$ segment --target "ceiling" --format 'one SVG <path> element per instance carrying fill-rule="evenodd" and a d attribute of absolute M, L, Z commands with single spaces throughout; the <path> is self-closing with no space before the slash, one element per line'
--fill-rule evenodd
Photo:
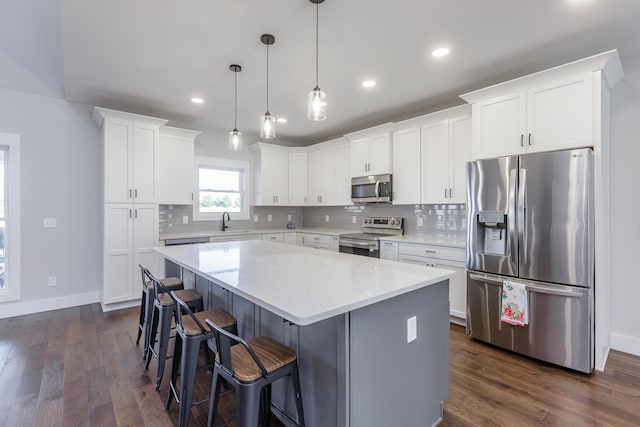
<path fill-rule="evenodd" d="M 233 75 L 228 66 L 235 63 L 244 67 L 238 78 L 238 128 L 250 138 L 258 134 L 259 117 L 266 111 L 266 47 L 259 41 L 262 33 L 274 34 L 276 41 L 270 48 L 269 109 L 273 115 L 287 117 L 288 123 L 277 125 L 277 140 L 303 145 L 328 139 L 368 126 L 404 119 L 462 103 L 458 94 L 615 48 L 619 49 L 624 67 L 626 58 L 640 58 L 640 5 L 638 0 L 457 0 L 453 1 L 385 0 L 327 0 L 319 6 L 319 86 L 327 93 L 328 109 L 326 121 L 313 122 L 306 119 L 306 96 L 315 84 L 315 5 L 308 0 L 108 0 L 60 0 L 60 28 L 64 98 L 72 101 L 169 119 L 196 129 L 209 128 L 228 130 L 233 129 Z M 433 58 L 430 51 L 444 45 L 452 51 L 446 58 Z M 374 79 L 378 85 L 368 90 L 360 85 L 364 79 Z M 204 97 L 205 103 L 197 106 L 189 100 L 194 96 Z"/>

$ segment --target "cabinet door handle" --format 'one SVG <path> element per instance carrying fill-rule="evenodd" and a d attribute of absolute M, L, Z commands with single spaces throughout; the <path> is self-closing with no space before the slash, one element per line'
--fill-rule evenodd
<path fill-rule="evenodd" d="M 191 195 L 191 199 L 193 202 L 194 198 L 194 195 L 192 191 Z"/>
<path fill-rule="evenodd" d="M 134 191 L 134 198 L 138 199 L 136 198 L 138 198 L 138 193 L 136 188 Z"/>
<path fill-rule="evenodd" d="M 132 218 L 132 211 L 133 210 L 129 209 L 129 218 Z"/>
<path fill-rule="evenodd" d="M 134 217 L 137 218 L 138 216 L 137 209 L 135 209 L 134 212 Z"/>
<path fill-rule="evenodd" d="M 445 187 L 444 192 L 444 197 L 447 198 L 447 190 Z"/>
<path fill-rule="evenodd" d="M 132 189 L 129 189 L 129 198 L 132 198 Z"/>
<path fill-rule="evenodd" d="M 305 195 L 304 199 L 304 203 L 307 203 L 307 198 Z"/>
<path fill-rule="evenodd" d="M 429 249 L 425 250 L 425 253 L 429 253 L 434 254 L 437 252 L 433 250 L 427 250 Z"/>
<path fill-rule="evenodd" d="M 521 147 L 524 147 L 524 134 L 521 134 L 521 139 L 520 144 L 521 142 Z"/>
<path fill-rule="evenodd" d="M 452 195 L 454 194 L 453 191 L 454 191 L 453 189 L 449 189 L 449 197 L 451 198 L 455 197 Z"/>
<path fill-rule="evenodd" d="M 528 145 L 531 146 L 532 144 L 531 139 L 532 135 L 530 132 L 528 135 Z"/>

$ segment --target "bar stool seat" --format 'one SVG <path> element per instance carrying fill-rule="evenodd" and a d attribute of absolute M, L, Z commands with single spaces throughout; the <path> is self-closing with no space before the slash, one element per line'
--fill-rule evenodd
<path fill-rule="evenodd" d="M 139 345 L 142 334 L 144 334 L 143 360 L 145 360 L 147 355 L 149 343 L 149 337 L 151 326 L 151 320 L 153 308 L 153 303 L 155 299 L 155 293 L 153 281 L 148 280 L 144 272 L 145 268 L 141 265 L 140 265 L 142 276 L 143 291 L 142 289 L 139 321 L 136 345 Z M 179 278 L 175 277 L 164 278 L 159 281 L 170 291 L 175 291 L 184 289 L 183 281 Z"/>
<path fill-rule="evenodd" d="M 198 358 L 199 348 L 204 347 L 207 355 L 209 350 L 208 344 L 209 340 L 215 340 L 215 333 L 205 326 L 209 322 L 213 322 L 222 329 L 237 333 L 237 322 L 234 316 L 222 309 L 218 309 L 193 313 L 183 299 L 178 296 L 178 292 L 171 292 L 179 307 L 176 311 L 177 325 L 177 332 L 171 376 L 169 393 L 165 408 L 168 411 L 174 397 L 179 405 L 179 427 L 187 427 L 192 406 L 209 401 L 209 398 L 199 402 L 193 402 L 193 394 Z M 181 378 L 179 391 L 177 387 L 177 380 L 179 374 Z M 208 368 L 210 363 L 207 357 Z"/>
<path fill-rule="evenodd" d="M 226 329 L 236 325 L 237 321 L 232 315 L 225 310 L 221 309 L 212 310 L 193 313 L 194 317 L 201 323 L 198 325 L 190 316 L 182 316 L 182 328 L 186 335 L 190 336 L 202 334 L 202 331 L 200 325 L 205 325 L 206 319 L 209 319 L 222 328 Z"/>
<path fill-rule="evenodd" d="M 188 303 L 202 299 L 202 296 L 196 291 L 192 289 L 183 289 L 175 291 L 177 296 L 182 300 L 187 303 Z M 175 302 L 168 292 L 166 293 L 161 293 L 158 298 L 160 304 L 164 307 L 174 306 Z"/>
<path fill-rule="evenodd" d="M 290 363 L 296 361 L 297 355 L 293 350 L 268 337 L 260 336 L 253 339 L 247 340 L 247 344 L 252 348 L 255 354 L 262 364 L 267 372 L 270 373 Z M 240 380 L 247 382 L 255 380 L 261 377 L 262 373 L 260 369 L 256 364 L 246 348 L 240 345 L 236 345 L 231 348 L 231 357 L 233 369 L 233 375 Z"/>

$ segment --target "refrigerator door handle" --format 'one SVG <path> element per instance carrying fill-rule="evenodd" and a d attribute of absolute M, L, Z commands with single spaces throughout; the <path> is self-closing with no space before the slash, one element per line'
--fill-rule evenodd
<path fill-rule="evenodd" d="M 522 254 L 521 259 L 521 263 L 527 263 L 527 240 L 526 217 L 526 169 L 522 168 L 519 171 L 518 205 L 518 211 L 517 215 L 520 253 Z"/>
<path fill-rule="evenodd" d="M 509 209 L 507 221 L 509 240 L 509 249 L 511 261 L 513 264 L 517 264 L 517 249 L 515 238 L 515 234 L 516 234 L 514 217 L 516 213 L 516 169 L 512 169 L 510 172 L 509 189 L 509 202 L 508 209 Z"/>
<path fill-rule="evenodd" d="M 557 289 L 546 286 L 542 286 L 525 283 L 526 290 L 530 292 L 539 293 L 574 298 L 580 298 L 584 296 L 583 292 L 561 289 Z M 492 283 L 498 285 L 502 285 L 505 280 L 509 280 L 512 278 L 506 278 L 494 277 L 487 275 L 470 273 L 468 277 L 473 280 Z M 516 283 L 517 279 L 515 279 Z"/>

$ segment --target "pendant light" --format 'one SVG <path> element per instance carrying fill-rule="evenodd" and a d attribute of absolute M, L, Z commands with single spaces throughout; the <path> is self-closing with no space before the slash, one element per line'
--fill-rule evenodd
<path fill-rule="evenodd" d="M 238 131 L 237 126 L 237 73 L 242 72 L 242 66 L 233 64 L 229 68 L 234 74 L 234 128 L 229 134 L 229 149 L 233 151 L 242 151 L 242 145 L 241 132 Z"/>
<path fill-rule="evenodd" d="M 261 39 L 262 43 L 266 45 L 267 55 L 266 89 L 266 102 L 267 106 L 266 113 L 261 117 L 260 130 L 260 137 L 266 139 L 271 139 L 275 138 L 275 125 L 276 121 L 269 111 L 269 46 L 275 43 L 275 39 L 273 35 L 269 34 L 262 34 Z"/>
<path fill-rule="evenodd" d="M 324 2 L 324 0 L 310 0 L 310 2 L 316 4 L 316 83 L 315 87 L 308 95 L 308 119 L 315 121 L 321 121 L 326 119 L 326 109 L 327 105 L 326 98 L 326 93 L 321 90 L 318 85 L 318 26 L 319 4 Z"/>

